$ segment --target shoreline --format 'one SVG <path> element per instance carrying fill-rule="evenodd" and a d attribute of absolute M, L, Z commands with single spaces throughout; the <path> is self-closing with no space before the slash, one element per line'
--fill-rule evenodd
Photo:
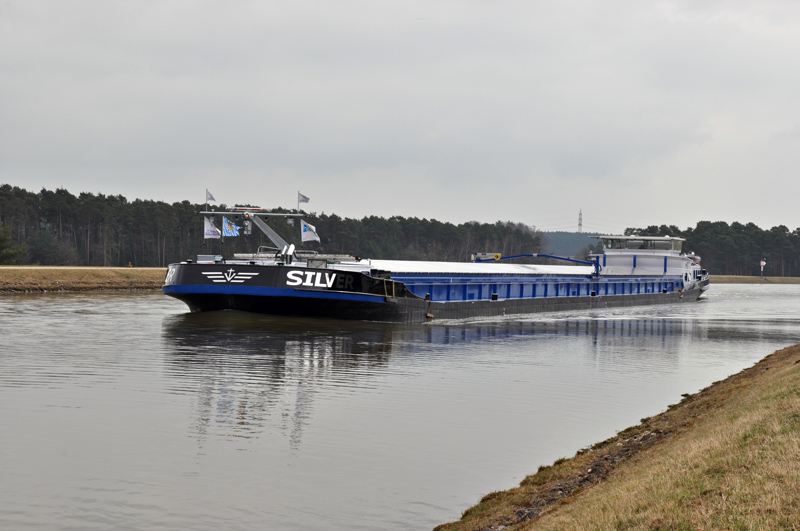
<path fill-rule="evenodd" d="M 0 266 L 0 293 L 31 293 L 56 291 L 61 292 L 109 291 L 116 290 L 157 290 L 161 289 L 167 268 L 92 267 L 70 266 Z"/>
<path fill-rule="evenodd" d="M 463 513 L 459 521 L 438 525 L 434 531 L 485 531 L 533 529 L 708 529 L 727 528 L 797 529 L 785 523 L 800 521 L 800 497 L 794 479 L 800 471 L 797 451 L 800 433 L 800 344 L 776 351 L 753 365 L 696 393 L 683 395 L 683 400 L 604 441 L 578 451 L 572 458 L 563 458 L 525 478 L 517 488 L 490 493 Z M 791 486 L 786 486 L 786 477 L 792 476 Z"/>
<path fill-rule="evenodd" d="M 58 291 L 64 292 L 77 291 L 140 290 L 161 290 L 167 267 L 146 267 L 140 268 L 120 267 L 72 266 L 0 266 L 0 293 L 23 293 Z M 800 277 L 756 277 L 711 275 L 711 284 L 800 284 Z"/>
<path fill-rule="evenodd" d="M 800 277 L 768 277 L 746 276 L 718 275 L 710 275 L 710 280 L 711 284 L 758 284 L 762 285 L 777 284 L 800 284 Z"/>

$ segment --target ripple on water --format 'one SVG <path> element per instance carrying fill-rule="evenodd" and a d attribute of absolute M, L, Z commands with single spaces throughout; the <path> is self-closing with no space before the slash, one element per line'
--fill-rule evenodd
<path fill-rule="evenodd" d="M 669 404 L 756 361 L 776 349 L 799 341 L 800 286 L 724 286 L 713 286 L 703 303 L 592 312 L 575 312 L 413 326 L 283 318 L 228 312 L 188 315 L 183 304 L 156 293 L 0 295 L 0 319 L 5 347 L 0 352 L 0 410 L 3 420 L 0 444 L 11 458 L 0 465 L 0 527 L 114 527 L 336 529 L 419 529 L 454 519 L 487 492 L 516 485 L 525 474 L 664 409 Z"/>

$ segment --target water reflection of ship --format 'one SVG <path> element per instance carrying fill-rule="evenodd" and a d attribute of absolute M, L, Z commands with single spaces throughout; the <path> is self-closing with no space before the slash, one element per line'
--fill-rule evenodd
<path fill-rule="evenodd" d="M 434 349 L 456 348 L 452 352 L 463 360 L 464 356 L 482 355 L 486 347 L 513 340 L 514 347 L 536 351 L 538 343 L 520 344 L 518 340 L 548 338 L 587 338 L 596 347 L 632 345 L 639 338 L 649 340 L 660 338 L 662 345 L 660 356 L 677 354 L 671 347 L 695 335 L 694 321 L 678 319 L 561 319 L 526 321 L 502 321 L 438 324 L 426 326 L 279 317 L 236 312 L 215 312 L 169 316 L 163 322 L 163 337 L 170 346 L 166 361 L 169 373 L 177 378 L 176 391 L 198 394 L 198 417 L 191 431 L 203 441 L 211 431 L 234 437 L 257 437 L 265 430 L 279 430 L 287 435 L 292 448 L 297 448 L 301 442 L 303 427 L 308 424 L 320 386 L 336 387 L 342 394 L 350 389 L 366 387 L 386 370 L 393 359 L 430 353 Z M 498 352 L 498 363 L 502 363 L 502 352 Z M 479 348 L 461 348 L 472 344 Z"/>
<path fill-rule="evenodd" d="M 163 324 L 163 336 L 170 346 L 167 360 L 168 372 L 177 377 L 176 391 L 184 392 L 194 390 L 198 395 L 198 418 L 193 428 L 194 434 L 202 439 L 220 428 L 226 436 L 255 437 L 267 429 L 277 429 L 287 434 L 292 447 L 299 445 L 303 427 L 309 420 L 318 384 L 327 384 L 347 388 L 356 379 L 364 379 L 379 373 L 399 344 L 391 339 L 395 331 L 404 328 L 377 323 L 322 321 L 283 318 L 235 312 L 200 313 L 166 317 Z"/>
<path fill-rule="evenodd" d="M 432 344 L 453 344 L 520 336 L 549 335 L 568 336 L 590 336 L 599 339 L 666 336 L 681 336 L 690 335 L 695 331 L 694 320 L 684 319 L 650 318 L 645 319 L 562 319 L 527 321 L 515 321 L 465 324 L 458 326 L 430 326 L 423 328 L 426 332 L 424 342 Z"/>

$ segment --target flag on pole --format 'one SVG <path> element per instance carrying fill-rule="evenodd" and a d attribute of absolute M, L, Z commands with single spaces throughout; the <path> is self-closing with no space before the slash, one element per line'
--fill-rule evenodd
<path fill-rule="evenodd" d="M 223 215 L 223 236 L 230 237 L 238 236 L 240 227 L 236 225 L 225 217 Z"/>
<path fill-rule="evenodd" d="M 298 204 L 301 203 L 308 203 L 310 199 L 310 198 L 302 194 L 298 191 Z"/>
<path fill-rule="evenodd" d="M 206 202 L 211 201 L 216 201 L 216 200 L 212 194 L 206 188 Z"/>
<path fill-rule="evenodd" d="M 212 220 L 208 217 L 204 217 L 204 239 L 219 239 L 221 235 L 219 230 L 214 224 Z"/>
<path fill-rule="evenodd" d="M 303 220 L 301 220 L 301 242 L 312 241 L 316 241 L 321 243 L 320 237 L 318 235 L 314 227 Z"/>

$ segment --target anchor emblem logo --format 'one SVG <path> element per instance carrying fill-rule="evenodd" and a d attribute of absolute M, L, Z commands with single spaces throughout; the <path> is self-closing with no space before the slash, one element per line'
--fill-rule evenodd
<path fill-rule="evenodd" d="M 242 283 L 260 274 L 256 272 L 237 272 L 232 268 L 226 271 L 200 272 L 215 283 Z"/>

